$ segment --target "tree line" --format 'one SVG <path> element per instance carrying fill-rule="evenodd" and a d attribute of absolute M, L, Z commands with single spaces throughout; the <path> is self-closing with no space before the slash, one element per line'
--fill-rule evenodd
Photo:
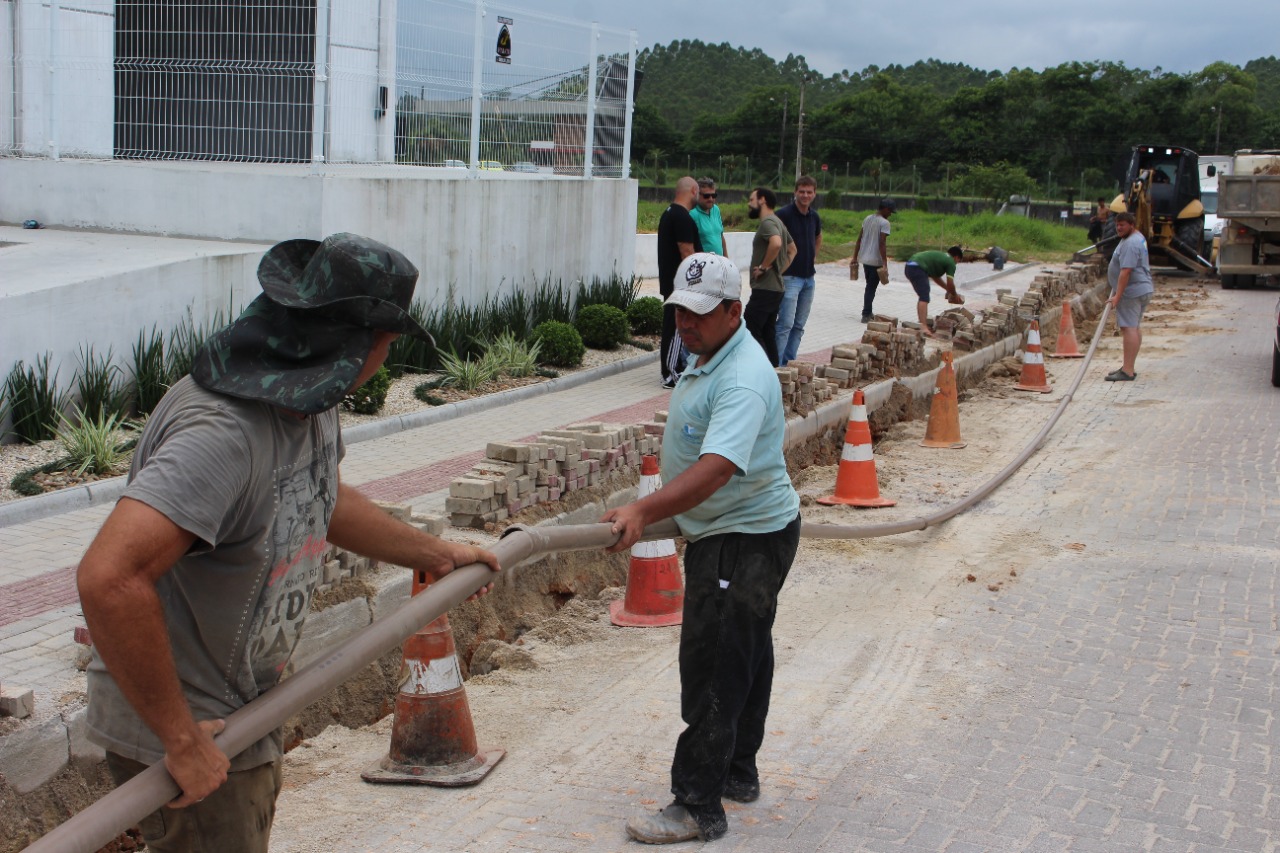
<path fill-rule="evenodd" d="M 689 164 L 742 179 L 744 162 L 757 179 L 786 179 L 793 174 L 797 143 L 803 146 L 805 172 L 829 163 L 832 175 L 898 176 L 910 173 L 913 187 L 949 187 L 952 180 L 974 182 L 973 167 L 1021 176 L 1039 187 L 1114 187 L 1133 144 L 1148 143 L 1187 146 L 1204 155 L 1280 145 L 1280 60 L 1273 56 L 1250 61 L 1242 67 L 1219 61 L 1187 74 L 1131 68 L 1120 62 L 1070 62 L 1042 70 L 985 71 L 932 59 L 823 76 L 809 68 L 803 56 L 790 55 L 780 62 L 755 49 L 685 40 L 643 50 L 636 61 L 641 81 L 637 92 L 631 154 L 642 176 L 648 164 L 679 169 Z M 799 131 L 801 97 L 804 104 L 802 144 Z"/>

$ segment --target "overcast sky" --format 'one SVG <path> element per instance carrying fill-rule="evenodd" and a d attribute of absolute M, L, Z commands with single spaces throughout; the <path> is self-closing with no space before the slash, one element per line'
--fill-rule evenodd
<path fill-rule="evenodd" d="M 1120 60 L 1130 67 L 1184 73 L 1221 59 L 1240 66 L 1251 59 L 1280 53 L 1280 2 L 1272 0 L 1130 2 L 1086 0 L 879 0 L 566 0 L 516 0 L 519 9 L 596 22 L 609 27 L 636 30 L 639 48 L 685 39 L 758 48 L 778 60 L 791 53 L 805 56 L 810 66 L 825 75 L 896 63 L 904 65 L 929 58 L 962 63 L 981 69 L 1006 71 L 1013 67 L 1041 69 L 1074 60 Z M 500 10 L 502 4 L 488 0 L 490 8 Z"/>

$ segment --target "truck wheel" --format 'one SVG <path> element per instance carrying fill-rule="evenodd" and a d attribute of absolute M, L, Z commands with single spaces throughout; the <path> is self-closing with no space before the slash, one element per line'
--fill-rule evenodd
<path fill-rule="evenodd" d="M 1236 277 L 1236 283 L 1237 287 L 1246 288 L 1251 288 L 1257 285 L 1257 275 L 1243 274 Z"/>
<path fill-rule="evenodd" d="M 1179 241 L 1190 247 L 1199 255 L 1203 255 L 1203 238 L 1204 216 L 1192 219 L 1180 220 L 1176 225 L 1176 235 Z"/>
<path fill-rule="evenodd" d="M 1280 387 L 1280 349 L 1273 344 L 1273 361 L 1271 377 L 1271 384 L 1275 387 Z"/>
<path fill-rule="evenodd" d="M 1221 280 L 1222 289 L 1235 289 L 1237 286 L 1237 276 L 1230 274 L 1223 274 L 1220 276 Z"/>

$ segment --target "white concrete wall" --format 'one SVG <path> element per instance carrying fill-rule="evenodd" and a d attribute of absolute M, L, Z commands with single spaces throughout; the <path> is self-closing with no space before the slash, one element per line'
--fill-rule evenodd
<path fill-rule="evenodd" d="M 113 71 L 114 41 L 114 3 L 110 0 L 68 0 L 59 4 L 54 37 L 50 37 L 50 6 L 43 0 L 17 0 L 14 7 L 13 36 L 0 43 L 0 61 L 13 68 L 13 88 L 0 89 L 11 100 L 4 113 L 15 109 L 16 141 L 25 154 L 112 157 L 114 104 Z M 49 72 L 51 54 L 53 74 Z"/>
<path fill-rule="evenodd" d="M 12 150 L 16 142 L 16 118 L 13 105 L 16 82 L 15 77 L 16 67 L 12 53 L 14 42 L 14 28 L 17 5 L 13 0 L 0 0 L 0 104 L 4 104 L 0 109 L 0 153 Z"/>
<path fill-rule="evenodd" d="M 423 274 L 418 294 L 435 302 L 452 282 L 460 299 L 472 303 L 504 286 L 551 277 L 568 281 L 617 273 L 629 277 L 635 260 L 636 182 L 628 180 L 593 180 L 410 167 L 355 168 L 312 175 L 309 166 L 88 161 L 0 158 L 0 222 L 16 223 L 32 217 L 53 226 L 268 243 L 295 237 L 319 238 L 341 230 L 377 238 L 403 251 Z"/>
<path fill-rule="evenodd" d="M 376 116 L 379 76 L 380 17 L 370 13 L 370 4 L 361 0 L 332 0 L 330 21 L 330 43 L 328 47 L 328 106 L 325 159 L 329 162 L 372 162 L 378 159 L 378 127 L 389 121 L 394 129 L 394 84 L 389 92 L 388 112 L 379 121 Z M 324 45 L 317 45 L 317 50 L 325 50 Z M 394 48 L 390 60 L 394 66 Z"/>
<path fill-rule="evenodd" d="M 73 390 L 81 346 L 91 344 L 99 357 L 113 350 L 113 361 L 129 375 L 133 347 L 141 330 L 149 333 L 154 324 L 163 335 L 182 322 L 189 308 L 197 324 L 203 324 L 220 311 L 239 310 L 260 292 L 255 272 L 262 253 L 256 249 L 247 252 L 201 257 L 147 267 L 142 265 L 130 272 L 94 277 L 57 287 L 35 290 L 1 298 L 0 371 L 6 373 L 20 359 L 30 368 L 35 358 L 51 352 L 51 369 L 59 370 L 58 388 Z"/>
<path fill-rule="evenodd" d="M 652 277 L 656 278 L 658 274 L 657 261 L 657 235 L 650 233 L 638 233 L 635 238 L 635 274 L 647 278 Z M 728 232 L 726 236 L 730 260 L 734 262 L 744 274 L 750 267 L 752 240 L 755 232 Z"/>

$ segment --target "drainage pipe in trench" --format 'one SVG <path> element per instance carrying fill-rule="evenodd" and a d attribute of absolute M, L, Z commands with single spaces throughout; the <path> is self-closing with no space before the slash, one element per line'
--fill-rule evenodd
<path fill-rule="evenodd" d="M 225 729 L 215 740 L 225 754 L 233 757 L 281 725 L 286 719 L 318 700 L 441 615 L 453 608 L 496 577 L 484 564 L 462 566 L 431 585 L 390 615 L 373 623 L 320 659 L 316 660 L 228 717 Z M 27 848 L 28 853 L 93 853 L 113 840 L 118 834 L 179 795 L 179 789 L 161 761 L 81 811 Z M 1046 424 L 1016 458 L 990 480 L 962 500 L 931 515 L 895 522 L 855 526 L 802 523 L 801 536 L 805 538 L 874 538 L 921 530 L 943 523 L 981 501 L 1009 478 L 1039 448 L 1071 401 L 1090 364 L 1110 310 L 1108 303 L 1102 312 L 1092 342 L 1076 376 Z M 514 567 L 523 562 L 557 552 L 602 549 L 617 541 L 609 523 L 552 527 L 511 526 L 492 549 L 503 566 Z M 674 521 L 667 520 L 646 528 L 643 541 L 671 538 L 679 534 Z"/>

